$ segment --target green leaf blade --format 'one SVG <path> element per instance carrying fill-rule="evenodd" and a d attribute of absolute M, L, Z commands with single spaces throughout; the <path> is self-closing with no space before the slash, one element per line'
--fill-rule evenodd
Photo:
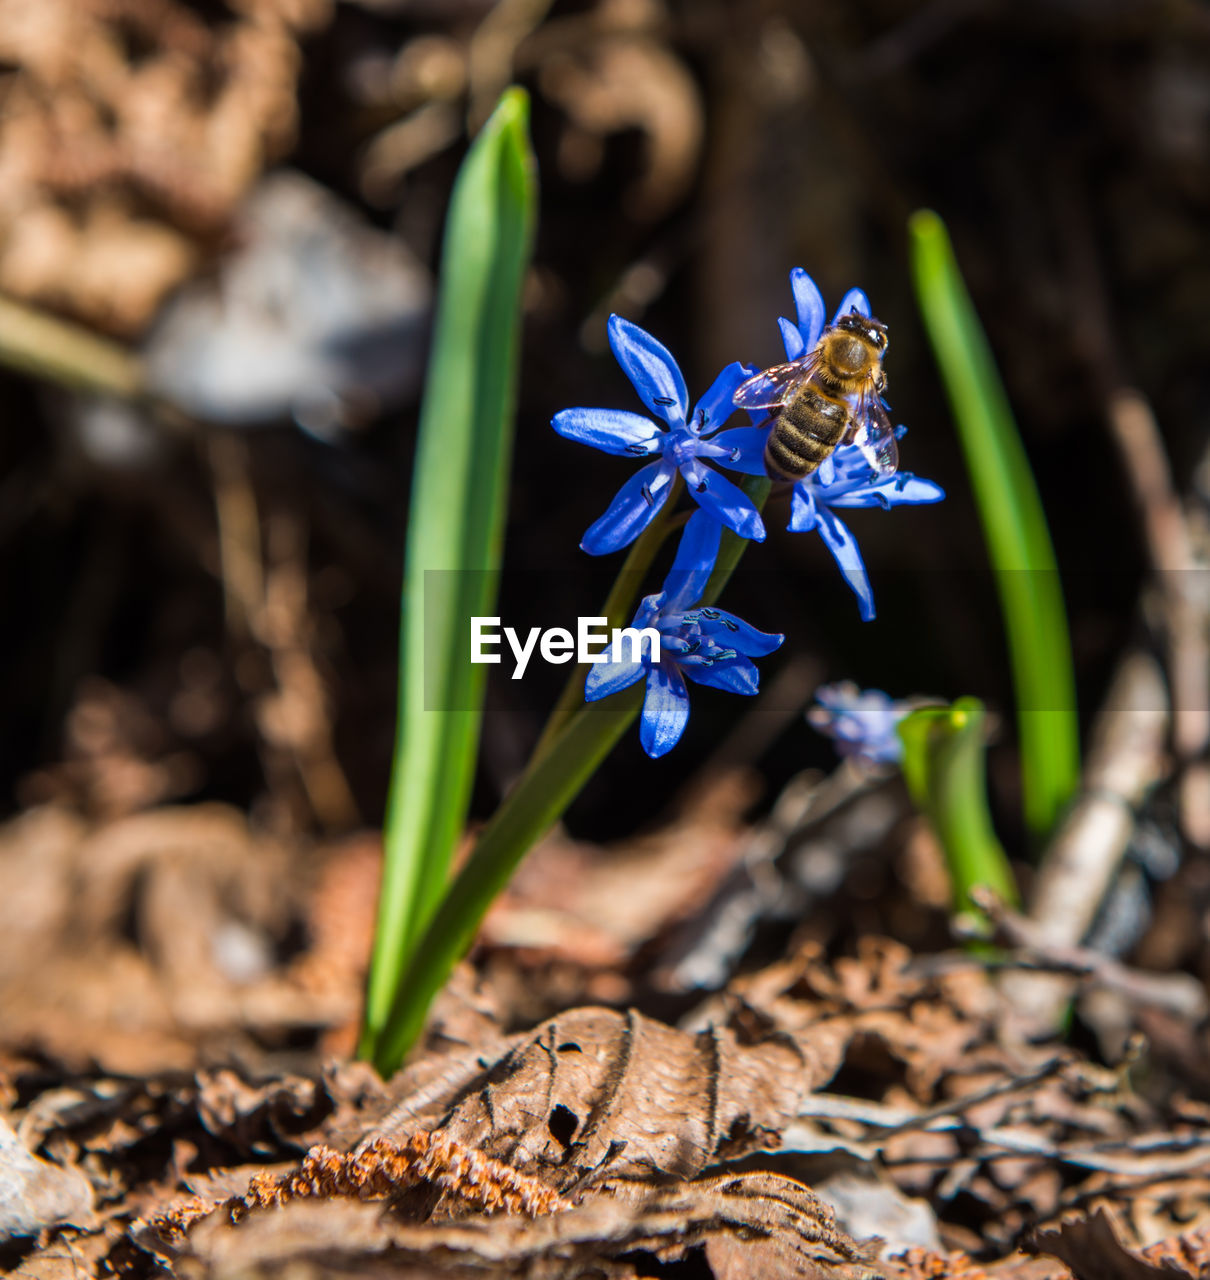
<path fill-rule="evenodd" d="M 536 181 L 527 131 L 528 103 L 523 90 L 509 89 L 469 150 L 457 177 L 447 217 L 436 319 L 419 429 L 408 528 L 401 626 L 399 711 L 385 834 L 384 869 L 361 1052 L 372 1057 L 408 955 L 445 887 L 453 848 L 465 820 L 477 753 L 485 671 L 469 662 L 467 626 L 470 616 L 490 614 L 496 597 L 504 533 L 520 345 L 520 297 L 533 237 Z"/>
<path fill-rule="evenodd" d="M 1080 769 L 1074 674 L 1061 584 L 1048 526 L 1029 462 L 987 340 L 958 267 L 944 223 L 936 213 L 922 209 L 909 222 L 912 265 L 917 300 L 953 412 L 997 584 L 1012 667 L 1021 747 L 1023 798 L 1026 828 L 1039 840 L 1051 832 L 1078 786 Z"/>

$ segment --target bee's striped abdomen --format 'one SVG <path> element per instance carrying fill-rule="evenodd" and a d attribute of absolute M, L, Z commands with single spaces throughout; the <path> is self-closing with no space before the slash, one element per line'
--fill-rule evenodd
<path fill-rule="evenodd" d="M 766 445 L 764 461 L 769 474 L 775 478 L 794 480 L 800 479 L 814 471 L 836 448 L 843 436 L 850 417 L 850 408 L 844 401 L 833 398 L 809 382 L 787 401 L 777 418 Z"/>

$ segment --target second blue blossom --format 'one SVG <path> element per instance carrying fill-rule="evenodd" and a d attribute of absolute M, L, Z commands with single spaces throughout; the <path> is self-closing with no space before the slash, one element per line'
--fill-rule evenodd
<path fill-rule="evenodd" d="M 751 659 L 773 653 L 782 643 L 784 636 L 760 632 L 734 615 L 715 607 L 693 606 L 705 589 L 718 555 L 720 524 L 702 511 L 688 521 L 674 561 L 660 593 L 644 598 L 630 626 L 635 631 L 648 630 L 654 633 L 644 645 L 623 635 L 588 673 L 584 695 L 589 702 L 617 693 L 647 678 L 640 724 L 640 741 L 646 753 L 654 758 L 666 754 L 681 738 L 690 716 L 686 680 L 744 695 L 753 696 L 759 688 L 759 673 Z"/>

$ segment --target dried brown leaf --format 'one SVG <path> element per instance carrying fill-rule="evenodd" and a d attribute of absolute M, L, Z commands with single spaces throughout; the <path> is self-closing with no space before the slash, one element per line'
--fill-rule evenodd
<path fill-rule="evenodd" d="M 979 1264 L 963 1251 L 952 1251 L 944 1254 L 916 1248 L 907 1251 L 884 1264 L 889 1280 L 1071 1280 L 1071 1274 L 1066 1266 L 1052 1258 L 1027 1256 L 1020 1253 L 1014 1253 L 993 1263 Z"/>
<path fill-rule="evenodd" d="M 1090 1216 L 1067 1219 L 1056 1227 L 1044 1228 L 1036 1233 L 1030 1246 L 1039 1252 L 1054 1255 L 1068 1265 L 1077 1280 L 1184 1280 L 1199 1273 L 1199 1269 L 1188 1266 L 1183 1256 L 1171 1247 L 1153 1248 L 1146 1255 L 1125 1245 L 1111 1214 L 1099 1207 Z"/>
<path fill-rule="evenodd" d="M 880 1274 L 862 1247 L 837 1230 L 829 1210 L 806 1188 L 790 1179 L 765 1174 L 731 1176 L 665 1186 L 605 1183 L 591 1192 L 577 1206 L 536 1219 L 469 1220 L 423 1225 L 402 1223 L 369 1204 L 292 1203 L 273 1213 L 254 1215 L 234 1226 L 215 1216 L 192 1232 L 179 1267 L 199 1280 L 219 1280 L 236 1274 L 272 1277 L 293 1274 L 308 1260 L 322 1260 L 325 1275 L 396 1274 L 380 1264 L 427 1266 L 439 1275 L 459 1275 L 473 1266 L 477 1275 L 506 1275 L 542 1280 L 634 1274 L 624 1260 L 638 1252 L 669 1262 L 699 1247 L 714 1252 L 733 1280 L 774 1276 L 805 1280 L 860 1280 Z"/>
<path fill-rule="evenodd" d="M 600 1178 L 694 1177 L 712 1162 L 776 1143 L 780 1132 L 797 1113 L 803 1099 L 835 1074 L 844 1048 L 843 1028 L 817 1027 L 800 1039 L 770 1027 L 745 1039 L 729 1028 L 711 1027 L 692 1035 L 634 1013 L 587 1007 L 550 1019 L 490 1059 L 485 1053 L 451 1064 L 447 1090 L 440 1077 L 403 1100 L 377 1129 L 388 1136 L 415 1129 L 425 1115 L 439 1117 L 449 1112 L 443 1128 L 458 1141 L 542 1177 L 561 1192 Z"/>

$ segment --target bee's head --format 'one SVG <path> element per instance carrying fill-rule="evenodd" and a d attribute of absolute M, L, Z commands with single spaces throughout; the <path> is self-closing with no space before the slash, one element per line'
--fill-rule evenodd
<path fill-rule="evenodd" d="M 854 309 L 847 315 L 840 318 L 836 323 L 836 327 L 862 337 L 880 353 L 885 352 L 888 345 L 888 332 L 885 324 L 873 317 L 866 316 Z"/>

